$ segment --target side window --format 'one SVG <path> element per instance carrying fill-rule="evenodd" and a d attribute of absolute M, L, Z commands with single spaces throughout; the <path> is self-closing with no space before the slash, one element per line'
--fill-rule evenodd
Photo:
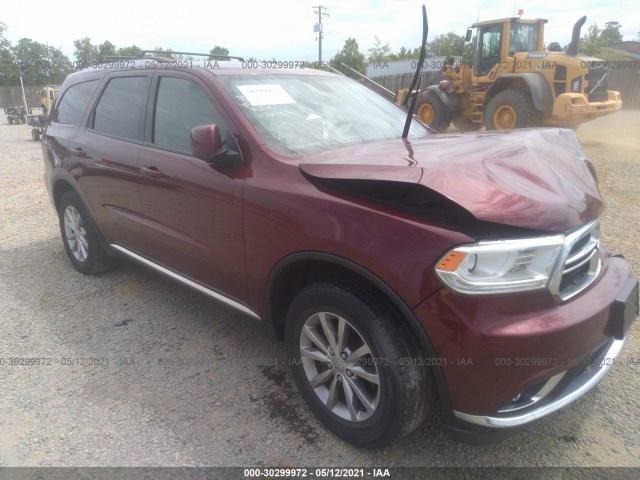
<path fill-rule="evenodd" d="M 146 107 L 149 81 L 149 77 L 117 77 L 110 80 L 101 96 L 94 113 L 92 128 L 99 132 L 121 137 L 137 140 L 142 140 L 143 124 Z"/>
<path fill-rule="evenodd" d="M 192 154 L 190 144 L 190 131 L 193 127 L 201 125 L 215 124 L 219 127 L 222 138 L 225 142 L 227 148 L 237 149 L 235 141 L 222 118 L 200 86 L 189 80 L 171 77 L 162 77 L 159 84 L 155 109 L 153 136 L 152 142 L 156 145 L 167 149 L 190 155 Z"/>
<path fill-rule="evenodd" d="M 65 93 L 59 104 L 51 121 L 55 123 L 74 125 L 79 124 L 88 102 L 93 92 L 97 86 L 98 80 L 91 81 L 80 83 L 70 87 Z"/>

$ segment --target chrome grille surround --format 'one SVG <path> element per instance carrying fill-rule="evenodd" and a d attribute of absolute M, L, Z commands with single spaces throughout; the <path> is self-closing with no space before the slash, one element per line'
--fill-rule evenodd
<path fill-rule="evenodd" d="M 558 303 L 564 302 L 586 289 L 599 275 L 601 268 L 599 250 L 600 218 L 589 223 L 565 235 L 565 244 L 559 259 L 548 283 L 549 291 Z"/>

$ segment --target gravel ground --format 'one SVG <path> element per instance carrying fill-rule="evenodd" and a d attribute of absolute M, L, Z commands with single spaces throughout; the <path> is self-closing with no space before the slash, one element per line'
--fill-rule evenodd
<path fill-rule="evenodd" d="M 449 439 L 439 412 L 417 433 L 383 450 L 363 451 L 344 443 L 324 429 L 301 401 L 286 367 L 284 345 L 276 341 L 269 328 L 138 266 L 127 263 L 103 275 L 87 277 L 75 272 L 67 260 L 59 236 L 56 217 L 41 180 L 43 168 L 39 142 L 31 141 L 27 126 L 0 125 L 0 319 L 0 358 L 6 359 L 0 370 L 0 466 L 359 466 L 640 466 L 640 364 L 640 326 L 637 321 L 622 359 L 598 387 L 574 404 L 498 445 L 474 447 Z M 609 206 L 603 221 L 603 237 L 613 251 L 624 254 L 640 273 L 640 250 L 636 236 L 640 228 L 640 112 L 626 111 L 580 126 L 577 133 L 598 170 L 601 188 Z M 52 358 L 50 366 L 8 366 L 11 357 Z M 174 364 L 179 359 L 188 359 L 188 365 Z M 98 365 L 87 365 L 88 359 L 97 359 Z"/>

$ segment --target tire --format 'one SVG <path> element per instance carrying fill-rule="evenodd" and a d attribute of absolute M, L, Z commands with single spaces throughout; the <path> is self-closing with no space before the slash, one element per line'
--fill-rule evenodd
<path fill-rule="evenodd" d="M 537 124 L 539 120 L 539 114 L 533 106 L 532 101 L 528 93 L 517 89 L 510 89 L 499 93 L 490 100 L 484 113 L 484 125 L 487 130 L 506 130 L 516 128 L 525 128 L 533 126 Z"/>
<path fill-rule="evenodd" d="M 62 195 L 58 208 L 59 223 L 63 242 L 66 252 L 74 268 L 84 274 L 94 274 L 105 270 L 111 267 L 112 263 L 103 248 L 94 224 L 78 195 L 73 191 L 69 190 Z"/>
<path fill-rule="evenodd" d="M 430 371 L 404 359 L 418 357 L 418 348 L 413 344 L 412 337 L 376 299 L 352 286 L 329 283 L 316 283 L 307 287 L 295 297 L 288 311 L 285 336 L 292 375 L 306 403 L 324 425 L 339 437 L 361 448 L 381 448 L 397 438 L 410 433 L 422 424 L 433 409 L 435 392 Z"/>
<path fill-rule="evenodd" d="M 415 113 L 420 121 L 440 133 L 446 131 L 451 122 L 442 101 L 433 94 L 428 92 L 419 93 Z"/>
<path fill-rule="evenodd" d="M 36 141 L 40 139 L 40 134 L 38 130 L 34 128 L 32 128 L 31 134 L 32 140 Z"/>
<path fill-rule="evenodd" d="M 10 125 L 13 124 L 13 117 L 9 116 L 7 118 L 8 122 Z"/>

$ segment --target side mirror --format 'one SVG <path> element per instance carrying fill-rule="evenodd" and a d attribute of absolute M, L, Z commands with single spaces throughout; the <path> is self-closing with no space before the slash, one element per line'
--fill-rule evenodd
<path fill-rule="evenodd" d="M 194 156 L 208 163 L 216 165 L 235 165 L 241 163 L 242 158 L 240 152 L 232 149 L 227 149 L 221 138 L 220 130 L 216 124 L 204 125 L 193 127 L 190 132 L 190 139 L 191 149 Z"/>
<path fill-rule="evenodd" d="M 470 42 L 472 38 L 472 29 L 470 28 L 468 28 L 466 32 L 465 41 L 466 42 Z"/>

